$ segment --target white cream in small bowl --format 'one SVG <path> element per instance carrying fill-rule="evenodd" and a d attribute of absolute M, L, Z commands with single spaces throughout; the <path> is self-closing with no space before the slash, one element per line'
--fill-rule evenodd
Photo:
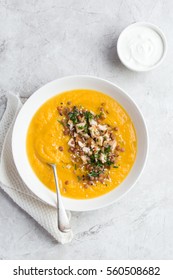
<path fill-rule="evenodd" d="M 117 46 L 117 52 L 120 59 L 123 64 L 128 68 L 132 70 L 141 72 L 150 70 L 158 66 L 162 62 L 164 58 L 166 53 L 167 47 L 166 39 L 162 31 L 156 26 L 149 23 L 139 22 L 131 25 L 124 29 L 121 33 L 118 39 Z"/>

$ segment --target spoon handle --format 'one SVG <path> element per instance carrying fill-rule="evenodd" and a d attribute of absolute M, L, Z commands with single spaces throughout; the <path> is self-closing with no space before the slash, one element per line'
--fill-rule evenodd
<path fill-rule="evenodd" d="M 55 164 L 51 164 L 51 165 L 53 169 L 54 176 L 56 188 L 57 198 L 57 211 L 58 227 L 61 232 L 69 232 L 71 229 L 69 222 L 69 220 L 66 213 L 62 200 L 59 187 L 56 166 Z"/>

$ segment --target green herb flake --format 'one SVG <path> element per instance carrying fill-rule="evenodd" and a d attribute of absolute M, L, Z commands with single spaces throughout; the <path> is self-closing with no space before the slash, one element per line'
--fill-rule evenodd
<path fill-rule="evenodd" d="M 93 118 L 93 114 L 91 112 L 87 111 L 85 113 L 85 119 L 88 121 L 92 119 Z"/>
<path fill-rule="evenodd" d="M 113 168 L 118 168 L 120 166 L 113 166 Z"/>
<path fill-rule="evenodd" d="M 95 116 L 97 119 L 101 118 L 104 114 L 105 113 L 101 112 Z"/>
<path fill-rule="evenodd" d="M 95 164 L 99 167 L 103 167 L 103 163 L 102 165 L 101 161 L 99 161 Z"/>
<path fill-rule="evenodd" d="M 99 176 L 100 173 L 101 175 L 102 171 L 95 172 L 94 170 L 92 171 L 88 174 L 90 177 L 95 177 Z"/>
<path fill-rule="evenodd" d="M 90 161 L 91 163 L 95 163 L 95 157 L 93 153 L 90 157 Z"/>
<path fill-rule="evenodd" d="M 113 162 L 108 160 L 105 164 L 108 166 L 110 166 L 115 163 Z"/>
<path fill-rule="evenodd" d="M 111 146 L 110 145 L 104 149 L 104 153 L 108 154 L 111 150 Z"/>
<path fill-rule="evenodd" d="M 98 159 L 100 154 L 99 152 L 94 154 L 95 159 Z"/>
<path fill-rule="evenodd" d="M 79 182 L 80 181 L 83 179 L 79 176 L 77 176 Z"/>
<path fill-rule="evenodd" d="M 100 151 L 96 153 L 91 155 L 90 158 L 90 162 L 93 164 L 95 164 L 99 166 L 99 164 L 97 164 L 102 162 L 98 161 L 100 154 L 101 151 Z"/>
<path fill-rule="evenodd" d="M 88 133 L 88 125 L 86 123 L 84 127 L 84 132 L 87 133 Z"/>
<path fill-rule="evenodd" d="M 68 113 L 68 115 L 71 121 L 73 121 L 74 124 L 77 124 L 78 122 L 78 121 L 77 117 L 79 113 L 77 109 L 74 109 L 72 112 Z"/>
<path fill-rule="evenodd" d="M 64 126 L 64 124 L 62 120 L 57 120 L 60 124 Z"/>

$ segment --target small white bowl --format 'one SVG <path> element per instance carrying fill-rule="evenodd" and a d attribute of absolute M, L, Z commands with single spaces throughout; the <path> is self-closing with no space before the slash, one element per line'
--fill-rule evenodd
<path fill-rule="evenodd" d="M 12 150 L 15 164 L 21 177 L 30 190 L 41 199 L 50 205 L 56 208 L 56 194 L 48 189 L 38 178 L 31 167 L 27 156 L 26 147 L 26 140 L 28 127 L 33 116 L 43 103 L 54 96 L 65 91 L 77 89 L 91 89 L 99 91 L 109 95 L 114 98 L 125 108 L 132 120 L 136 130 L 137 138 L 137 154 L 135 162 L 130 172 L 124 181 L 120 185 L 110 192 L 97 198 L 89 199 L 72 199 L 64 197 L 63 198 L 64 205 L 66 209 L 74 211 L 86 211 L 101 208 L 114 202 L 130 190 L 140 175 L 144 167 L 146 161 L 148 146 L 148 139 L 146 126 L 142 115 L 137 106 L 127 93 L 126 93 L 120 88 L 114 84 L 105 80 L 96 77 L 86 76 L 70 76 L 52 81 L 36 91 L 26 102 L 20 111 L 16 119 L 13 130 L 12 139 Z"/>
<path fill-rule="evenodd" d="M 117 44 L 117 51 L 120 61 L 129 69 L 138 72 L 144 72 L 149 71 L 155 68 L 161 64 L 165 57 L 167 50 L 167 43 L 166 38 L 164 34 L 160 28 L 153 24 L 146 22 L 138 22 L 130 25 L 125 28 L 121 33 L 118 39 Z M 125 47 L 127 51 L 127 43 L 132 44 L 133 44 L 133 39 L 134 38 L 130 39 L 130 34 L 128 34 L 136 29 L 137 31 L 137 27 L 144 27 L 153 31 L 157 37 L 161 39 L 162 45 L 163 50 L 162 53 L 157 61 L 149 66 L 143 65 L 143 67 L 136 61 L 135 61 L 123 52 L 123 51 Z M 158 45 L 156 46 L 157 45 L 153 46 L 153 49 L 158 49 L 159 47 Z M 148 40 L 149 43 L 152 40 Z"/>

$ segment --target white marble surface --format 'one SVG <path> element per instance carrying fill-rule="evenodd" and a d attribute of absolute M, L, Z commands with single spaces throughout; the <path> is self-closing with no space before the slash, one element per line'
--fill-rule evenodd
<path fill-rule="evenodd" d="M 85 213 L 73 213 L 72 224 L 75 235 L 74 239 L 70 244 L 62 246 L 58 244 L 32 219 L 15 205 L 4 193 L 0 190 L 0 259 L 169 259 L 173 258 L 173 133 L 173 38 L 172 34 L 173 22 L 173 0 L 115 0 L 99 0 L 95 1 L 71 0 L 23 0 L 0 0 L 0 92 L 2 96 L 9 91 L 17 93 L 24 98 L 30 96 L 37 88 L 58 77 L 75 74 L 89 74 L 102 77 L 116 83 L 127 90 L 140 107 L 145 117 L 148 127 L 150 139 L 150 148 L 148 161 L 144 172 L 134 189 L 120 201 L 111 206 L 101 210 Z M 168 41 L 168 53 L 164 62 L 159 68 L 147 73 L 139 74 L 131 72 L 123 67 L 117 58 L 116 49 L 116 41 L 121 30 L 133 21 L 149 21 L 160 26 L 165 33 Z M 5 99 L 1 99 L 1 113 L 5 105 Z"/>

